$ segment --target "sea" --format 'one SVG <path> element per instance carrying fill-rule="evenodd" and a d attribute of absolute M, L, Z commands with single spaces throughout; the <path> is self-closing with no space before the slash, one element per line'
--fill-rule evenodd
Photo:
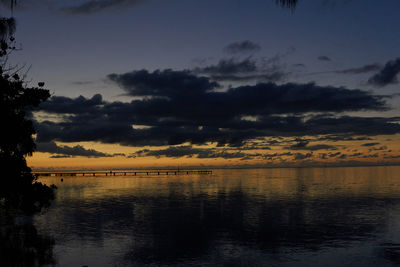
<path fill-rule="evenodd" d="M 212 174 L 112 176 L 61 177 L 41 177 L 40 182 L 57 185 L 57 196 L 51 207 L 34 217 L 32 221 L 39 235 L 45 236 L 53 241 L 50 249 L 51 265 L 60 266 L 370 266 L 389 266 L 400 265 L 400 166 L 380 166 L 375 167 L 289 168 L 229 169 L 215 169 Z"/>

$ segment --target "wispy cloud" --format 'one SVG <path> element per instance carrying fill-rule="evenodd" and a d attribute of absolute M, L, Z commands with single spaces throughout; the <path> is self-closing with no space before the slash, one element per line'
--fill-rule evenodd
<path fill-rule="evenodd" d="M 99 12 L 112 8 L 117 8 L 129 6 L 133 6 L 149 1 L 147 0 L 88 0 L 90 1 L 85 1 L 81 4 L 78 5 L 68 6 L 60 8 L 61 11 L 72 14 L 90 14 Z"/>
<path fill-rule="evenodd" d="M 70 83 L 74 85 L 80 85 L 78 86 L 85 85 L 93 84 L 93 82 L 91 81 L 74 81 Z"/>
<path fill-rule="evenodd" d="M 228 45 L 223 49 L 225 53 L 232 54 L 253 53 L 257 52 L 261 50 L 261 46 L 258 44 L 248 40 L 244 40 L 246 41 L 232 43 Z"/>
<path fill-rule="evenodd" d="M 330 57 L 326 56 L 320 56 L 319 55 L 318 60 L 323 61 L 332 61 L 332 59 Z"/>
<path fill-rule="evenodd" d="M 386 86 L 390 84 L 394 84 L 398 83 L 398 81 L 397 77 L 400 72 L 400 58 L 395 59 L 388 62 L 386 64 L 380 72 L 371 77 L 368 81 L 368 83 L 375 86 L 382 87 Z"/>

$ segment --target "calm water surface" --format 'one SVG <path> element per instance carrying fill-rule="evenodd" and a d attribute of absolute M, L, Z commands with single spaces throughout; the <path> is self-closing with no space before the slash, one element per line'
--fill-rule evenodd
<path fill-rule="evenodd" d="M 59 178 L 41 178 L 43 182 L 58 185 L 57 199 L 48 211 L 35 217 L 34 222 L 39 232 L 54 238 L 55 244 L 53 251 L 58 266 L 139 266 L 143 265 L 160 266 L 336 266 L 389 266 L 400 264 L 400 167 L 362 167 L 356 168 L 308 168 L 284 169 L 217 170 L 211 175 L 202 175 L 118 177 L 65 177 L 62 183 Z"/>

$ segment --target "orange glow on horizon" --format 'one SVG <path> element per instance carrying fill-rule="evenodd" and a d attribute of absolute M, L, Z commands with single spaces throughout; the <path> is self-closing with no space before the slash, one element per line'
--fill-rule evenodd
<path fill-rule="evenodd" d="M 333 141 L 320 141 L 310 142 L 310 146 L 327 145 L 334 147 L 334 149 L 320 149 L 316 150 L 298 149 L 289 149 L 287 142 L 292 143 L 297 139 L 292 138 L 280 139 L 286 145 L 271 145 L 264 149 L 253 149 L 225 147 L 219 148 L 212 144 L 201 146 L 192 146 L 193 148 L 206 149 L 214 149 L 224 151 L 231 153 L 242 152 L 251 155 L 259 155 L 248 159 L 238 158 L 199 158 L 195 155 L 179 157 L 170 157 L 162 156 L 158 157 L 150 156 L 138 156 L 130 158 L 129 155 L 135 155 L 139 150 L 147 149 L 151 151 L 168 149 L 168 146 L 160 147 L 133 147 L 123 146 L 116 144 L 105 144 L 94 142 L 68 143 L 56 143 L 60 146 L 66 146 L 73 147 L 78 145 L 82 146 L 86 149 L 91 149 L 111 155 L 118 153 L 126 155 L 91 158 L 79 156 L 64 158 L 51 158 L 52 154 L 37 152 L 31 157 L 26 158 L 30 167 L 37 170 L 44 169 L 121 169 L 148 168 L 156 168 L 202 166 L 220 167 L 239 166 L 267 166 L 274 165 L 278 166 L 293 165 L 300 166 L 315 163 L 319 165 L 328 164 L 342 164 L 356 162 L 375 164 L 400 164 L 400 134 L 388 136 L 379 136 L 371 140 Z M 296 158 L 297 153 L 303 155 L 310 154 L 305 158 Z M 304 136 L 303 140 L 312 139 L 312 137 Z M 188 146 L 191 144 L 183 144 L 175 147 Z M 367 143 L 376 144 L 372 146 L 366 146 Z M 257 142 L 264 142 L 256 139 L 253 144 Z M 291 153 L 291 155 L 283 155 L 286 153 Z"/>

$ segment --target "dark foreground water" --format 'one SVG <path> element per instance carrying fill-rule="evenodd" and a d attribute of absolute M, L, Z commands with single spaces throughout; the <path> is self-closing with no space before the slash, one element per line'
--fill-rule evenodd
<path fill-rule="evenodd" d="M 308 168 L 284 169 L 217 170 L 211 175 L 196 175 L 139 177 L 65 177 L 62 183 L 59 178 L 42 178 L 44 182 L 58 185 L 57 199 L 48 211 L 33 218 L 39 234 L 53 238 L 54 242 L 52 257 L 59 266 L 166 266 L 170 265 L 187 266 L 388 266 L 400 264 L 400 167 L 363 167 L 359 168 Z"/>

